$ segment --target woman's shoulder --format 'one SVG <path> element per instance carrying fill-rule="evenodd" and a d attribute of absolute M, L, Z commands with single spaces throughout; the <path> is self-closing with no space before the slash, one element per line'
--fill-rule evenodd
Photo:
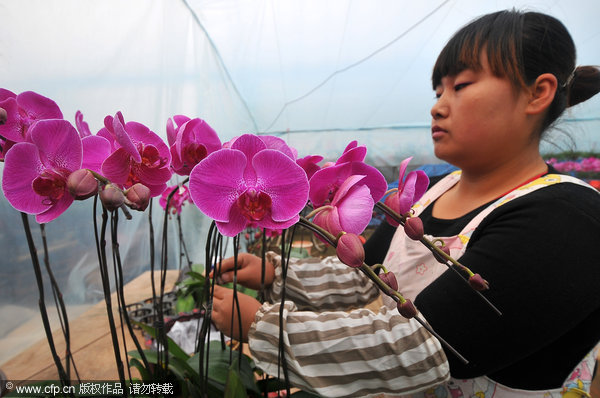
<path fill-rule="evenodd" d="M 547 223 L 564 225 L 567 221 L 570 228 L 577 228 L 581 226 L 586 228 L 595 229 L 600 233 L 600 192 L 588 185 L 569 181 L 565 181 L 547 185 L 509 201 L 495 209 L 479 225 L 484 226 L 501 219 L 509 219 L 523 224 L 524 229 L 532 227 L 531 223 L 543 224 Z"/>

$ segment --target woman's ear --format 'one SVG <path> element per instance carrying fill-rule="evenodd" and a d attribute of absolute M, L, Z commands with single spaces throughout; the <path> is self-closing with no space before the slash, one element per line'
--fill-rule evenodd
<path fill-rule="evenodd" d="M 530 98 L 526 109 L 526 113 L 532 115 L 541 113 L 549 107 L 553 100 L 557 90 L 558 84 L 557 79 L 552 73 L 544 73 L 537 78 L 533 85 L 530 86 Z"/>

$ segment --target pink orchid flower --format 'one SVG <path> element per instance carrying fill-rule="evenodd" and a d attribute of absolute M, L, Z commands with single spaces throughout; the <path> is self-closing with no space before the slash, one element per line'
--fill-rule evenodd
<path fill-rule="evenodd" d="M 235 236 L 247 227 L 256 227 L 274 229 L 285 229 L 299 221 L 299 213 L 306 205 L 308 194 L 308 182 L 305 171 L 287 155 L 277 150 L 269 149 L 263 140 L 256 136 L 248 134 L 239 137 L 231 144 L 231 148 L 224 148 L 211 154 L 194 167 L 190 175 L 189 187 L 193 201 L 200 210 L 209 217 L 215 220 L 219 231 L 225 236 Z"/>
<path fill-rule="evenodd" d="M 24 92 L 17 95 L 10 91 L 5 89 L 0 89 L 0 107 L 6 111 L 7 117 L 4 124 L 0 126 L 0 134 L 6 141 L 19 142 L 23 142 L 30 141 L 28 131 L 30 127 L 38 120 L 51 119 L 63 119 L 63 115 L 58 106 L 53 100 L 31 91 Z"/>
<path fill-rule="evenodd" d="M 352 175 L 358 175 L 365 176 L 358 183 L 367 187 L 374 203 L 380 200 L 387 190 L 387 182 L 381 173 L 375 168 L 360 161 L 352 161 L 323 168 L 314 173 L 310 180 L 310 200 L 315 208 L 322 206 L 331 202 L 336 193 L 344 182 Z"/>
<path fill-rule="evenodd" d="M 320 226 L 336 237 L 341 231 L 358 235 L 363 232 L 372 218 L 372 214 L 374 202 L 371 191 L 367 185 L 362 182 L 367 178 L 365 175 L 351 175 L 342 183 L 328 206 L 324 206 L 324 209 L 317 213 L 313 220 L 314 223 Z"/>
<path fill-rule="evenodd" d="M 353 141 L 348 144 L 340 158 L 333 164 L 327 164 L 322 168 L 314 173 L 310 179 L 310 189 L 309 198 L 315 209 L 331 202 L 337 191 L 348 178 L 353 175 L 358 175 L 365 177 L 356 183 L 367 186 L 370 192 L 372 198 L 375 203 L 381 199 L 387 190 L 387 182 L 379 170 L 363 162 L 366 155 L 366 146 L 357 146 L 357 141 Z"/>
<path fill-rule="evenodd" d="M 152 197 L 160 195 L 166 188 L 166 183 L 171 177 L 172 173 L 170 169 L 171 157 L 169 149 L 160 137 L 143 125 L 136 122 L 125 123 L 121 112 L 117 112 L 114 118 L 105 118 L 106 130 L 101 130 L 97 135 L 110 133 L 114 140 L 112 144 L 115 149 L 104 161 L 101 168 L 103 175 L 114 183 L 126 189 L 137 183 L 141 183 L 149 188 Z"/>
<path fill-rule="evenodd" d="M 187 202 L 192 202 L 189 191 L 188 187 L 184 185 L 179 186 L 175 185 L 174 186 L 170 186 L 166 188 L 160 196 L 159 203 L 164 210 L 167 211 L 167 199 L 171 192 L 175 189 L 177 190 L 170 200 L 169 205 L 168 211 L 172 214 L 180 214 L 183 206 Z"/>
<path fill-rule="evenodd" d="M 423 170 L 414 170 L 408 173 L 405 178 L 406 169 L 412 157 L 409 157 L 401 162 L 399 173 L 399 183 L 398 190 L 392 193 L 386 198 L 384 203 L 400 215 L 404 215 L 409 212 L 412 206 L 421 198 L 428 188 L 429 183 L 429 179 Z M 394 227 L 400 225 L 390 217 L 386 215 L 387 222 Z"/>
<path fill-rule="evenodd" d="M 171 166 L 174 172 L 180 175 L 189 175 L 194 166 L 197 164 L 209 154 L 217 150 L 221 149 L 221 142 L 216 133 L 204 120 L 197 118 L 186 121 L 175 129 L 170 118 L 167 125 L 168 138 L 172 160 Z M 184 119 L 175 119 L 180 122 Z"/>
<path fill-rule="evenodd" d="M 32 125 L 28 131 L 30 142 L 16 143 L 6 155 L 2 183 L 2 187 L 5 196 L 11 205 L 17 210 L 30 214 L 35 214 L 37 223 L 46 223 L 52 221 L 65 211 L 74 200 L 67 188 L 67 180 L 70 173 L 81 168 L 82 158 L 82 146 L 80 138 L 76 130 L 68 121 L 55 119 L 39 121 Z"/>

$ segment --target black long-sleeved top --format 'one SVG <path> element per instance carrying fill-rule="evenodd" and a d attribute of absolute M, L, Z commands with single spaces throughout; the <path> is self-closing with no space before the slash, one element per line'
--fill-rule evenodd
<path fill-rule="evenodd" d="M 499 317 L 461 283 L 456 283 L 456 275 L 448 270 L 417 296 L 415 303 L 433 328 L 471 362 L 467 366 L 447 351 L 452 377 L 469 378 L 485 375 L 509 387 L 532 390 L 559 388 L 574 367 L 600 339 L 600 195 L 592 189 L 570 183 L 561 183 L 537 190 L 497 208 L 484 219 L 471 236 L 466 251 L 459 261 L 490 281 L 491 287 L 484 295 L 504 313 Z M 420 215 L 427 233 L 434 236 L 455 236 L 484 206 L 454 220 L 441 220 L 431 216 L 431 205 Z M 381 263 L 395 229 L 383 223 L 365 245 L 368 264 Z"/>

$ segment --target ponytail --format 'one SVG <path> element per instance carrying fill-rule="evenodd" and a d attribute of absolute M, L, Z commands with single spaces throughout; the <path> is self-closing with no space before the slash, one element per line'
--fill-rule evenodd
<path fill-rule="evenodd" d="M 574 71 L 572 77 L 565 88 L 567 92 L 567 107 L 571 107 L 585 101 L 600 92 L 600 68 L 593 66 L 579 66 Z"/>

